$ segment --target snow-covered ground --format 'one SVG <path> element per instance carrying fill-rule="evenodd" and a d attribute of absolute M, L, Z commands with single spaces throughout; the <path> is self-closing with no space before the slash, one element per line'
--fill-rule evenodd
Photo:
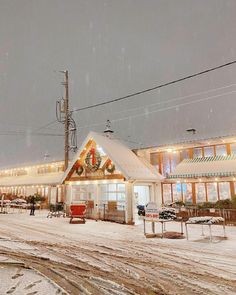
<path fill-rule="evenodd" d="M 213 225 L 213 242 L 209 243 L 208 228 L 204 228 L 205 236 L 202 236 L 201 225 L 189 225 L 189 242 L 185 239 L 171 239 L 149 238 L 144 237 L 142 224 L 135 226 L 124 225 L 107 222 L 87 220 L 86 224 L 69 224 L 69 218 L 46 218 L 47 212 L 36 212 L 36 217 L 24 213 L 4 214 L 0 215 L 0 294 L 28 295 L 39 294 L 56 294 L 111 294 L 189 294 L 236 294 L 236 227 L 226 227 L 227 238 L 224 239 L 222 226 Z M 171 222 L 166 225 L 167 231 L 180 232 L 180 223 Z M 160 232 L 159 223 L 156 230 Z M 64 288 L 63 292 L 59 287 Z"/>

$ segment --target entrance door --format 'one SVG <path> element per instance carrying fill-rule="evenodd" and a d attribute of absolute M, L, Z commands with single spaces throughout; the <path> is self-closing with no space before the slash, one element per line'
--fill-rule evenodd
<path fill-rule="evenodd" d="M 134 199 L 135 197 L 134 204 L 134 213 L 133 211 L 134 216 L 134 220 L 135 224 L 138 224 L 142 222 L 143 218 L 143 216 L 138 214 L 138 210 L 139 211 L 137 207 L 141 208 L 141 206 L 145 207 L 145 206 L 150 200 L 150 186 L 148 185 L 135 185 L 134 188 Z"/>

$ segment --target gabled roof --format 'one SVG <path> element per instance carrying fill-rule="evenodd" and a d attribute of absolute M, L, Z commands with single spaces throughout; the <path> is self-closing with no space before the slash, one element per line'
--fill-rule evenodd
<path fill-rule="evenodd" d="M 86 138 L 73 159 L 68 168 L 65 172 L 62 182 L 64 182 L 67 176 L 80 156 L 81 153 L 88 142 L 92 139 L 96 142 L 96 144 L 100 146 L 107 155 L 114 163 L 116 167 L 122 174 L 127 180 L 150 181 L 155 182 L 159 181 L 164 178 L 158 173 L 152 170 L 138 158 L 138 156 L 133 153 L 129 148 L 116 139 L 106 137 L 105 135 L 94 132 L 90 132 Z"/>
<path fill-rule="evenodd" d="M 61 183 L 62 175 L 63 177 L 63 172 L 57 172 L 55 173 L 50 173 L 39 175 L 29 175 L 10 177 L 2 177 L 0 180 L 0 186 L 7 186 L 34 185 L 56 185 Z"/>
<path fill-rule="evenodd" d="M 210 177 L 221 177 L 236 176 L 236 158 L 235 154 L 230 156 L 225 156 L 207 157 L 203 158 L 187 159 L 183 160 L 180 164 L 178 164 L 174 172 L 170 174 L 168 178 L 187 178 Z"/>

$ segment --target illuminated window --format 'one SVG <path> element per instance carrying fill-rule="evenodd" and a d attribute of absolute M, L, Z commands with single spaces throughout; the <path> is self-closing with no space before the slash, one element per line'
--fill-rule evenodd
<path fill-rule="evenodd" d="M 162 169 L 164 177 L 165 176 L 167 176 L 170 172 L 170 153 L 163 153 L 162 156 L 163 164 L 162 162 L 163 166 L 163 169 Z"/>
<path fill-rule="evenodd" d="M 184 183 L 182 184 L 183 198 L 183 202 L 187 204 L 188 203 L 193 203 L 192 198 L 192 184 L 190 183 Z"/>
<path fill-rule="evenodd" d="M 227 154 L 226 145 L 220 145 L 216 146 L 216 156 L 226 156 Z"/>
<path fill-rule="evenodd" d="M 182 201 L 182 194 L 181 183 L 176 183 L 178 184 L 172 184 L 173 197 L 173 201 Z"/>
<path fill-rule="evenodd" d="M 178 164 L 179 164 L 180 160 L 180 156 L 179 152 L 175 152 L 177 153 L 173 153 L 171 156 L 171 172 L 173 172 Z"/>
<path fill-rule="evenodd" d="M 120 205 L 124 206 L 125 204 L 125 184 L 121 183 L 117 183 L 119 184 L 102 184 L 100 185 L 101 193 L 101 203 L 106 204 L 108 200 L 109 201 L 117 201 L 117 204 Z"/>
<path fill-rule="evenodd" d="M 207 189 L 208 201 L 211 202 L 215 202 L 219 199 L 218 198 L 217 183 L 207 183 Z"/>
<path fill-rule="evenodd" d="M 164 204 L 167 204 L 172 203 L 171 188 L 171 184 L 163 184 L 163 200 Z"/>
<path fill-rule="evenodd" d="M 204 147 L 204 157 L 213 157 L 214 155 L 214 147 L 212 146 L 208 147 Z"/>
<path fill-rule="evenodd" d="M 223 182 L 219 183 L 219 194 L 220 200 L 229 199 L 231 199 L 230 186 L 229 182 Z"/>
<path fill-rule="evenodd" d="M 230 147 L 231 153 L 232 155 L 236 155 L 236 143 L 232 143 L 231 145 L 230 143 Z"/>
<path fill-rule="evenodd" d="M 180 156 L 182 160 L 187 159 L 189 159 L 189 150 L 183 150 L 181 151 L 180 152 Z"/>
<path fill-rule="evenodd" d="M 150 156 L 150 163 L 155 166 L 159 164 L 158 157 L 159 159 L 158 154 L 159 153 L 151 153 Z"/>
<path fill-rule="evenodd" d="M 194 152 L 193 157 L 195 158 L 199 158 L 203 157 L 202 148 L 194 148 Z"/>
<path fill-rule="evenodd" d="M 195 184 L 196 188 L 196 202 L 199 203 L 206 202 L 206 197 L 205 184 L 203 183 L 197 183 Z"/>

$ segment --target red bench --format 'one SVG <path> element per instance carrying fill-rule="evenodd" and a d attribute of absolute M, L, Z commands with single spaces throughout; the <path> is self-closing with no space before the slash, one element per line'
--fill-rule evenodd
<path fill-rule="evenodd" d="M 74 223 L 72 222 L 73 218 L 78 218 L 82 220 L 82 223 L 85 223 L 85 217 L 86 209 L 86 205 L 84 204 L 72 204 L 74 205 L 70 205 L 70 223 Z"/>

